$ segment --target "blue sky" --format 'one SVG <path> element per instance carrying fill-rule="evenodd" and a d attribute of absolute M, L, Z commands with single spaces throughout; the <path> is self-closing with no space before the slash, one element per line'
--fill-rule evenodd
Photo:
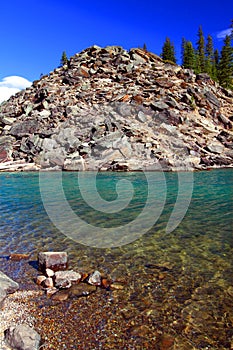
<path fill-rule="evenodd" d="M 204 0 L 187 1 L 181 0 L 145 0 L 141 1 L 129 0 L 108 1 L 62 0 L 3 0 L 0 5 L 0 31 L 1 41 L 0 70 L 0 102 L 2 89 L 7 86 L 6 77 L 19 76 L 31 81 L 39 79 L 40 75 L 48 73 L 59 65 L 62 52 L 66 51 L 68 57 L 94 44 L 102 46 L 111 45 L 120 45 L 126 49 L 142 46 L 145 42 L 149 51 L 160 54 L 165 38 L 169 37 L 175 46 L 178 62 L 180 59 L 180 50 L 182 36 L 196 44 L 198 28 L 201 24 L 206 37 L 209 34 L 213 36 L 215 48 L 221 49 L 222 39 L 218 38 L 219 33 L 229 28 L 231 19 L 233 15 L 233 0 L 216 1 Z"/>

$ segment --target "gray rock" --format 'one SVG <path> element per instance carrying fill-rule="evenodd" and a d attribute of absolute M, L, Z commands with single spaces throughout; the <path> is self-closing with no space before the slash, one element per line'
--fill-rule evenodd
<path fill-rule="evenodd" d="M 46 119 L 51 115 L 50 111 L 46 110 L 41 111 L 38 115 L 38 118 L 41 119 Z"/>
<path fill-rule="evenodd" d="M 225 148 L 220 142 L 216 140 L 217 141 L 214 141 L 209 144 L 208 144 L 207 148 L 210 152 L 215 153 L 221 154 L 224 150 Z"/>
<path fill-rule="evenodd" d="M 219 108 L 221 105 L 221 104 L 217 97 L 212 93 L 208 91 L 208 92 L 205 93 L 205 96 L 210 103 Z"/>
<path fill-rule="evenodd" d="M 145 123 L 147 120 L 147 115 L 141 111 L 139 111 L 136 117 L 137 120 L 143 123 Z"/>
<path fill-rule="evenodd" d="M 64 170 L 69 171 L 85 171 L 85 160 L 83 159 L 79 156 L 79 158 L 78 160 L 75 156 L 74 158 L 70 157 L 65 160 L 63 167 Z"/>
<path fill-rule="evenodd" d="M 0 116 L 0 123 L 3 123 L 5 125 L 12 125 L 16 120 L 16 118 L 8 117 Z"/>
<path fill-rule="evenodd" d="M 224 124 L 224 126 L 228 129 L 232 128 L 233 127 L 233 123 L 225 116 L 222 114 L 221 113 L 218 117 L 219 121 Z"/>
<path fill-rule="evenodd" d="M 200 108 L 199 110 L 199 114 L 203 116 L 206 116 L 207 112 L 207 110 L 203 108 Z"/>
<path fill-rule="evenodd" d="M 14 123 L 14 124 L 10 130 L 9 134 L 15 136 L 19 137 L 28 136 L 35 133 L 39 131 L 39 125 L 37 120 L 28 120 L 26 121 L 18 122 Z"/>
<path fill-rule="evenodd" d="M 5 290 L 0 287 L 0 308 L 2 308 L 3 304 L 4 301 L 7 295 Z"/>
<path fill-rule="evenodd" d="M 61 153 L 63 153 L 63 149 L 58 149 L 55 151 L 49 151 L 44 154 L 44 160 L 48 166 L 55 167 L 53 166 L 57 166 L 61 168 L 63 167 L 65 159 L 65 155 Z"/>
<path fill-rule="evenodd" d="M 41 146 L 45 151 L 51 151 L 57 147 L 58 146 L 56 141 L 53 139 L 49 138 L 45 138 L 42 143 Z"/>
<path fill-rule="evenodd" d="M 5 337 L 4 339 L 7 345 L 9 345 L 12 349 L 19 350 L 38 350 L 40 347 L 41 338 L 39 334 L 32 328 L 25 324 L 22 324 L 15 327 L 11 327 L 7 329 L 4 333 Z"/>
<path fill-rule="evenodd" d="M 18 283 L 14 281 L 9 277 L 2 272 L 0 270 L 0 288 L 8 294 L 13 293 L 19 289 L 19 287 Z"/>
<path fill-rule="evenodd" d="M 153 101 L 155 102 L 151 102 L 151 106 L 153 110 L 154 109 L 156 111 L 161 111 L 165 109 L 169 108 L 168 104 L 164 103 L 166 102 L 160 101 Z"/>
<path fill-rule="evenodd" d="M 102 280 L 100 272 L 96 270 L 97 271 L 95 271 L 90 275 L 88 279 L 88 283 L 92 285 L 99 286 L 101 285 L 101 278 Z"/>
<path fill-rule="evenodd" d="M 67 117 L 73 116 L 77 116 L 79 113 L 79 107 L 77 106 L 68 106 L 67 105 L 66 110 Z"/>
<path fill-rule="evenodd" d="M 96 146 L 97 146 L 103 149 L 110 148 L 112 147 L 113 142 L 120 141 L 122 136 L 123 136 L 123 133 L 119 131 L 117 131 L 115 132 L 109 133 L 109 134 L 96 141 Z"/>
<path fill-rule="evenodd" d="M 81 275 L 81 274 L 72 270 L 67 270 L 69 271 L 59 271 L 55 272 L 55 287 L 60 288 L 69 288 L 72 284 L 72 282 L 76 283 L 80 281 L 82 276 Z"/>

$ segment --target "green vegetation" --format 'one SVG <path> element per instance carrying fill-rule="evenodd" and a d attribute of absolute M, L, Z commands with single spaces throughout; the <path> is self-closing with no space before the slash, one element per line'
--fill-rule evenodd
<path fill-rule="evenodd" d="M 184 68 L 192 69 L 196 74 L 201 73 L 206 73 L 214 80 L 224 87 L 233 90 L 233 49 L 232 45 L 233 35 L 233 19 L 231 22 L 231 34 L 225 37 L 222 49 L 220 53 L 214 49 L 213 38 L 209 34 L 206 39 L 206 40 L 201 26 L 199 27 L 197 35 L 198 39 L 195 48 L 192 43 L 184 38 L 182 40 L 182 63 L 181 63 Z M 167 37 L 162 48 L 161 56 L 165 62 L 170 61 L 176 64 L 175 49 L 169 38 Z"/>
<path fill-rule="evenodd" d="M 68 64 L 68 59 L 67 55 L 65 51 L 63 51 L 60 62 L 61 66 L 63 66 L 67 64 Z"/>
<path fill-rule="evenodd" d="M 219 82 L 223 87 L 233 89 L 233 49 L 231 45 L 231 38 L 230 36 L 226 36 L 224 40 L 224 46 L 222 47 L 218 68 L 218 78 Z"/>
<path fill-rule="evenodd" d="M 170 61 L 174 63 L 176 63 L 175 52 L 174 44 L 172 43 L 168 37 L 167 37 L 162 49 L 162 53 L 161 56 L 163 60 Z"/>

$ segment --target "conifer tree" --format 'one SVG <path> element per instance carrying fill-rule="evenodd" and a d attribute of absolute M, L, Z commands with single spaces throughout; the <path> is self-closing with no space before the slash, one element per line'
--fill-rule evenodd
<path fill-rule="evenodd" d="M 231 45 L 231 39 L 232 41 L 231 35 L 227 35 L 224 40 L 224 44 L 221 51 L 218 69 L 218 77 L 220 85 L 221 85 L 226 88 L 230 88 L 233 89 L 233 48 Z"/>
<path fill-rule="evenodd" d="M 172 43 L 171 42 L 169 38 L 167 37 L 164 44 L 162 48 L 162 51 L 161 56 L 163 60 L 167 60 L 176 63 L 175 52 L 174 44 Z"/>
<path fill-rule="evenodd" d="M 215 49 L 214 54 L 215 65 L 218 70 L 219 58 L 219 53 L 218 49 Z"/>
<path fill-rule="evenodd" d="M 147 46 L 145 42 L 143 45 L 143 50 L 146 51 L 147 51 Z"/>
<path fill-rule="evenodd" d="M 198 32 L 197 50 L 198 59 L 197 60 L 197 68 L 196 66 L 197 73 L 205 72 L 205 43 L 203 31 L 201 26 L 200 25 Z"/>
<path fill-rule="evenodd" d="M 68 63 L 68 58 L 65 51 L 63 51 L 62 56 L 60 62 L 61 66 L 62 66 Z"/>
<path fill-rule="evenodd" d="M 213 42 L 213 40 L 211 35 L 208 35 L 205 50 L 205 58 L 206 56 L 205 63 L 205 72 L 209 74 L 210 75 L 212 79 L 217 80 L 217 76 L 215 60 Z"/>
<path fill-rule="evenodd" d="M 195 69 L 195 51 L 194 49 L 191 41 L 187 41 L 184 39 L 182 39 L 182 64 L 184 68 Z"/>

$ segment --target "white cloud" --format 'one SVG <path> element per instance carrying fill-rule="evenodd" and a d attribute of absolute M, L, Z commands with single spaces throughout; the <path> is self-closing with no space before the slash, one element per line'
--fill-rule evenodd
<path fill-rule="evenodd" d="M 229 29 L 223 30 L 217 33 L 217 38 L 220 39 L 224 39 L 226 36 L 231 34 L 231 30 L 232 30 L 230 27 Z"/>
<path fill-rule="evenodd" d="M 22 77 L 18 76 L 10 76 L 3 78 L 0 82 L 0 103 L 8 99 L 13 95 L 19 91 L 26 88 L 27 87 L 31 86 L 32 83 L 26 79 Z"/>

